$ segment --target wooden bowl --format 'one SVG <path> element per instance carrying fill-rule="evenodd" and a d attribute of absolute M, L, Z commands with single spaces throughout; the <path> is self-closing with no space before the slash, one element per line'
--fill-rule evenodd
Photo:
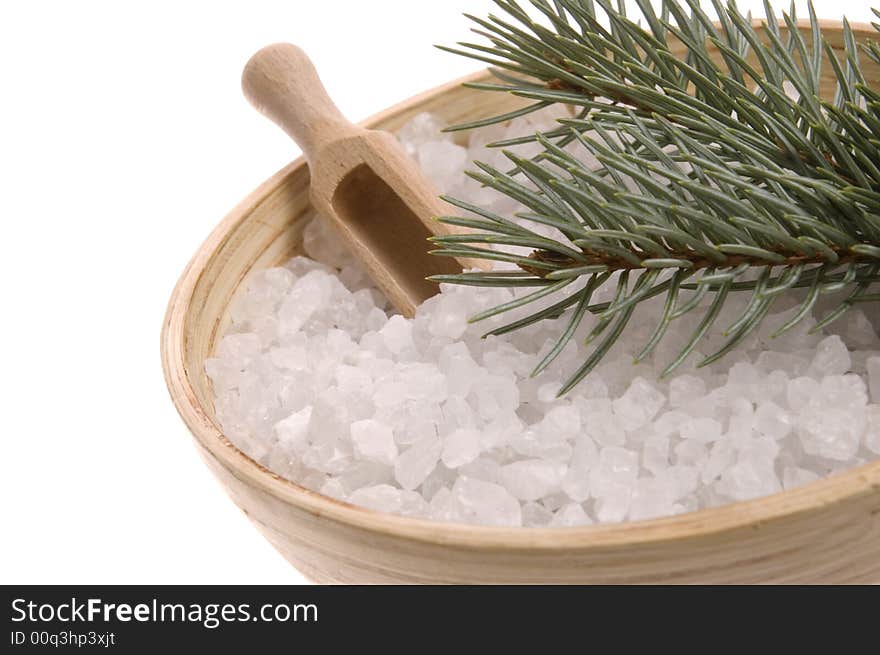
<path fill-rule="evenodd" d="M 227 307 L 249 271 L 280 264 L 300 251 L 302 230 L 313 214 L 308 201 L 309 173 L 302 158 L 288 165 L 261 185 L 222 221 L 194 256 L 173 292 L 162 333 L 162 357 L 167 384 L 177 409 L 194 436 L 198 451 L 239 507 L 275 547 L 310 580 L 328 583 L 828 583 L 880 582 L 880 461 L 799 488 L 758 499 L 659 520 L 564 529 L 498 528 L 432 522 L 374 512 L 325 497 L 273 474 L 243 454 L 224 436 L 212 413 L 212 392 L 202 366 L 228 322 Z M 430 111 L 453 123 L 513 108 L 520 102 L 503 94 L 464 90 L 459 80 L 415 97 L 364 122 L 367 126 L 396 130 L 418 112 Z M 824 33 L 837 51 L 844 47 L 840 24 L 827 24 Z M 880 68 L 863 57 L 870 83 L 877 86 Z M 860 39 L 874 33 L 870 26 L 855 26 Z M 823 90 L 833 89 L 829 75 Z M 485 72 L 469 79 L 486 78 Z"/>

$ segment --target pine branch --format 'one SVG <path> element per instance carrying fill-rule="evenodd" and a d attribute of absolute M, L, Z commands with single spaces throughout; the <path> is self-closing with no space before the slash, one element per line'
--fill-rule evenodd
<path fill-rule="evenodd" d="M 636 359 L 648 357 L 674 321 L 696 310 L 704 312 L 697 329 L 663 374 L 674 372 L 709 332 L 731 292 L 752 293 L 744 311 L 724 332 L 728 342 L 700 362 L 702 367 L 726 355 L 754 331 L 784 290 L 799 288 L 807 290 L 801 307 L 778 334 L 791 329 L 809 315 L 819 295 L 841 291 L 849 293 L 813 330 L 823 329 L 857 303 L 877 301 L 870 285 L 880 280 L 880 93 L 868 87 L 860 62 L 862 54 L 880 64 L 880 46 L 873 42 L 858 44 L 848 21 L 843 23 L 845 48 L 838 53 L 824 39 L 812 4 L 808 5 L 809 27 L 800 32 L 794 6 L 779 18 L 767 3 L 763 38 L 734 4 L 711 0 L 719 20 L 713 23 L 696 0 L 662 0 L 658 14 L 648 0 L 637 0 L 641 15 L 635 21 L 607 0 L 528 0 L 536 19 L 514 0 L 494 0 L 506 17 L 472 18 L 488 45 L 462 43 L 460 48 L 442 48 L 492 64 L 498 83 L 471 85 L 486 91 L 510 93 L 534 101 L 520 110 L 449 129 L 469 129 L 502 122 L 560 103 L 576 108 L 576 117 L 559 120 L 556 129 L 491 144 L 501 148 L 538 141 L 544 150 L 532 160 L 504 151 L 513 168 L 506 172 L 480 162 L 470 177 L 527 207 L 513 221 L 454 198 L 446 199 L 467 214 L 438 219 L 474 230 L 467 234 L 434 238 L 439 255 L 485 258 L 516 265 L 517 273 L 472 273 L 436 277 L 440 281 L 474 285 L 538 287 L 517 300 L 481 313 L 474 320 L 494 316 L 558 294 L 565 296 L 554 304 L 491 332 L 501 334 L 568 314 L 569 320 L 554 348 L 534 370 L 537 375 L 559 355 L 589 311 L 599 318 L 587 341 L 598 341 L 595 350 L 563 387 L 564 394 L 592 370 L 620 336 L 638 304 L 665 293 L 666 301 L 654 333 Z M 818 96 L 823 65 L 829 66 L 837 84 L 831 101 Z M 594 292 L 611 282 L 618 286 L 613 301 L 590 305 Z M 568 285 L 577 284 L 580 290 L 568 295 Z M 678 297 L 687 289 L 693 293 L 686 301 Z M 685 56 L 673 54 L 676 41 Z"/>

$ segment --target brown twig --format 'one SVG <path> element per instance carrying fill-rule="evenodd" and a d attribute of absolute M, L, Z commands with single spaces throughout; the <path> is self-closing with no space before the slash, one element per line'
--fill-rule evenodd
<path fill-rule="evenodd" d="M 774 262 L 744 255 L 727 255 L 723 263 L 707 257 L 697 255 L 689 251 L 672 251 L 670 258 L 686 260 L 692 263 L 690 270 L 698 270 L 713 267 L 733 268 L 746 264 L 753 266 L 790 266 L 800 264 L 821 264 L 832 263 L 836 265 L 844 265 L 854 263 L 876 263 L 875 259 L 865 255 L 861 255 L 836 247 L 830 247 L 839 256 L 835 262 L 818 256 L 794 255 L 786 256 L 784 261 Z M 639 270 L 645 268 L 628 260 L 589 250 L 582 250 L 587 260 L 579 260 L 553 252 L 544 250 L 535 250 L 529 255 L 530 259 L 559 266 L 557 270 L 594 265 L 606 265 L 609 270 Z M 544 277 L 552 271 L 519 263 L 521 269 L 537 277 Z M 642 260 L 651 259 L 636 251 L 631 251 Z"/>

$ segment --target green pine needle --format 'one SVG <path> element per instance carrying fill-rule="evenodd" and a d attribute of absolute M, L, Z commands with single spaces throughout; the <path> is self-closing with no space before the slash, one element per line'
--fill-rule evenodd
<path fill-rule="evenodd" d="M 450 128 L 461 131 L 504 122 L 559 103 L 574 107 L 573 115 L 551 130 L 494 144 L 497 148 L 538 141 L 545 150 L 530 160 L 505 151 L 512 167 L 507 173 L 481 162 L 471 177 L 527 207 L 515 222 L 456 199 L 447 199 L 467 214 L 440 219 L 473 230 L 467 234 L 433 238 L 439 255 L 491 259 L 517 265 L 518 271 L 465 273 L 436 279 L 457 284 L 537 288 L 510 302 L 481 312 L 473 320 L 488 318 L 560 294 L 556 303 L 490 332 L 501 334 L 569 314 L 559 340 L 534 371 L 539 373 L 558 357 L 589 311 L 599 317 L 587 339 L 597 346 L 562 388 L 565 394 L 594 368 L 622 334 L 638 304 L 662 294 L 667 298 L 656 327 L 636 360 L 648 357 L 677 319 L 698 309 L 704 313 L 693 335 L 663 373 L 667 375 L 680 366 L 708 334 L 732 292 L 751 293 L 742 313 L 725 329 L 726 343 L 699 363 L 703 366 L 721 358 L 753 333 L 784 290 L 805 289 L 804 302 L 776 335 L 792 329 L 809 315 L 820 294 L 849 292 L 818 324 L 818 330 L 839 318 L 854 304 L 879 300 L 870 285 L 880 280 L 880 91 L 869 88 L 860 61 L 864 57 L 880 64 L 880 45 L 871 41 L 859 45 L 848 22 L 843 23 L 844 49 L 833 49 L 823 37 L 812 4 L 808 5 L 809 22 L 799 31 L 794 7 L 778 16 L 768 3 L 761 35 L 731 1 L 710 0 L 719 20 L 713 23 L 696 0 L 661 0 L 658 12 L 649 0 L 637 0 L 640 16 L 627 16 L 622 4 L 603 0 L 527 0 L 529 11 L 515 0 L 494 0 L 504 15 L 471 19 L 487 44 L 465 43 L 446 49 L 491 64 L 499 83 L 470 85 L 488 92 L 506 92 L 531 101 L 521 109 Z M 837 82 L 833 98 L 821 99 L 818 93 L 824 65 Z M 613 301 L 589 305 L 596 291 L 608 282 L 618 285 Z M 559 238 L 549 238 L 526 227 L 529 222 L 558 229 Z M 575 156 L 564 147 L 578 141 L 584 155 Z M 683 58 L 672 53 L 673 40 L 685 45 Z M 568 285 L 582 279 L 581 290 L 569 294 Z"/>

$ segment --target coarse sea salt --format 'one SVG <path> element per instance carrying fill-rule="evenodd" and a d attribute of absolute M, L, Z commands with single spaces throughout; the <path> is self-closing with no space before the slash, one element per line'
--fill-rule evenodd
<path fill-rule="evenodd" d="M 698 370 L 698 351 L 667 381 L 657 377 L 697 326 L 700 310 L 681 318 L 652 355 L 637 365 L 631 362 L 650 334 L 664 298 L 643 301 L 629 327 L 596 369 L 562 399 L 555 396 L 565 380 L 588 353 L 582 338 L 596 323 L 588 316 L 556 362 L 533 379 L 529 374 L 557 337 L 565 319 L 547 321 L 498 337 L 480 338 L 482 334 L 518 316 L 516 311 L 469 326 L 468 316 L 514 298 L 521 290 L 443 286 L 442 293 L 423 304 L 412 321 L 395 314 L 320 218 L 305 229 L 304 248 L 309 257 L 297 257 L 284 266 L 253 273 L 231 308 L 232 325 L 205 366 L 214 387 L 216 414 L 226 435 L 243 451 L 278 474 L 328 496 L 379 511 L 433 519 L 495 526 L 566 527 L 666 516 L 760 496 L 802 485 L 880 456 L 880 341 L 872 326 L 880 324 L 880 314 L 874 307 L 857 307 L 817 334 L 809 333 L 817 321 L 812 316 L 778 339 L 769 335 L 792 316 L 804 294 L 796 290 L 784 293 L 759 329 L 728 357 Z M 515 203 L 461 174 L 474 158 L 503 167 L 502 153 L 485 147 L 488 142 L 552 127 L 559 110 L 546 109 L 502 125 L 475 131 L 467 148 L 440 134 L 441 122 L 427 113 L 417 116 L 398 134 L 405 148 L 442 190 L 508 216 L 518 209 Z M 746 294 L 732 294 L 715 325 L 729 325 L 745 310 Z M 724 344 L 718 330 L 697 347 L 706 355 Z M 816 304 L 817 315 L 840 298 L 828 297 Z M 613 284 L 596 294 L 597 303 L 607 299 Z M 534 144 L 524 144 L 519 154 L 536 155 Z M 528 226 L 554 237 L 553 228 L 532 224 Z"/>

